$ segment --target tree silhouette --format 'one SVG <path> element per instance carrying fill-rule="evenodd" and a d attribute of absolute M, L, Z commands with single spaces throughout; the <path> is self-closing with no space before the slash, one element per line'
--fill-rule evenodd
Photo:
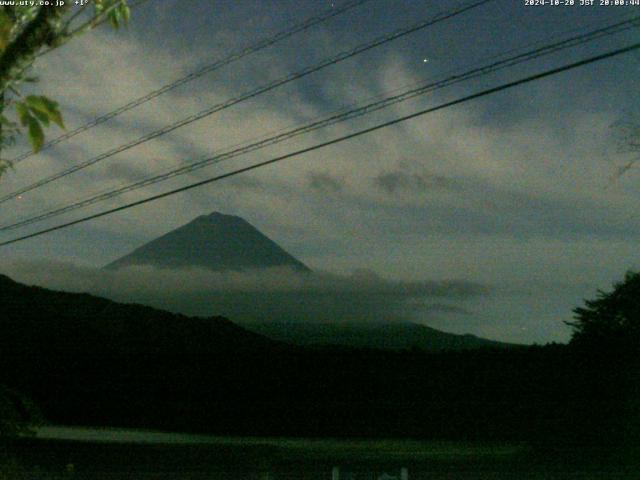
<path fill-rule="evenodd" d="M 598 291 L 597 298 L 593 300 L 585 300 L 585 306 L 573 309 L 575 322 L 566 322 L 573 327 L 573 333 L 571 343 L 575 345 L 596 346 L 600 349 L 609 347 L 623 350 L 619 353 L 627 352 L 640 351 L 640 272 L 628 271 L 622 282 L 615 283 L 612 291 L 608 292 Z"/>
<path fill-rule="evenodd" d="M 575 322 L 566 322 L 574 328 L 570 345 L 577 361 L 573 364 L 573 387 L 578 393 L 572 408 L 572 416 L 574 436 L 586 442 L 609 446 L 615 452 L 626 451 L 618 447 L 633 446 L 632 454 L 637 456 L 640 445 L 640 272 L 628 271 L 622 281 L 614 284 L 611 292 L 598 291 L 596 299 L 585 301 L 585 305 L 574 309 Z"/>

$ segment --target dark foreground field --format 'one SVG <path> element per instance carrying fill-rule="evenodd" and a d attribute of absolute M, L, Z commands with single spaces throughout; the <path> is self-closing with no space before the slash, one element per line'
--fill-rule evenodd
<path fill-rule="evenodd" d="M 396 440 L 363 440 L 220 438 L 204 443 L 180 444 L 155 444 L 36 439 L 22 439 L 9 447 L 13 465 L 5 475 L 6 479 L 102 479 L 106 480 L 215 479 L 289 479 L 374 480 L 393 477 L 401 479 L 401 468 L 406 468 L 406 479 L 626 479 L 640 478 L 640 462 L 619 463 L 611 459 L 594 462 L 570 453 L 547 455 L 543 452 L 533 450 L 521 443 L 427 442 Z"/>
<path fill-rule="evenodd" d="M 637 329 L 577 338 L 572 344 L 439 352 L 332 347 L 301 348 L 275 342 L 246 331 L 223 318 L 191 319 L 140 306 L 124 305 L 86 295 L 69 294 L 20 285 L 6 279 L 0 291 L 0 318 L 4 314 L 0 339 L 0 380 L 9 426 L 38 422 L 38 417 L 57 425 L 116 427 L 217 435 L 205 444 L 105 443 L 98 438 L 82 443 L 67 437 L 16 439 L 5 454 L 9 464 L 0 480 L 43 479 L 150 479 L 283 478 L 380 479 L 385 472 L 397 478 L 402 467 L 408 469 L 404 479 L 640 479 L 640 455 L 630 454 L 631 445 L 640 446 L 640 370 Z M 635 316 L 638 294 L 627 296 Z M 286 440 L 282 438 L 321 438 L 325 440 Z M 391 441 L 385 438 L 420 439 Z"/>

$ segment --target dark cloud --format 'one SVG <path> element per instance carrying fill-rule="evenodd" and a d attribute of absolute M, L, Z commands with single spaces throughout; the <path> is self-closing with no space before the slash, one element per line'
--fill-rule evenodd
<path fill-rule="evenodd" d="M 132 182 L 138 181 L 146 176 L 146 167 L 137 166 L 131 163 L 117 162 L 113 163 L 107 163 L 104 169 L 104 176 L 110 179 L 113 179 L 121 181 Z"/>
<path fill-rule="evenodd" d="M 308 175 L 308 183 L 311 188 L 321 193 L 340 193 L 344 187 L 343 182 L 338 178 L 327 173 L 313 172 Z"/>
<path fill-rule="evenodd" d="M 419 299 L 447 299 L 447 304 L 432 301 L 424 308 L 415 308 L 428 316 L 430 311 L 461 313 L 463 308 L 456 309 L 455 302 L 489 294 L 489 287 L 461 280 L 437 281 L 395 281 L 384 279 L 372 271 L 364 270 L 348 275 L 339 275 L 327 273 L 300 273 L 285 269 L 272 269 L 242 272 L 216 272 L 195 268 L 171 270 L 148 267 L 133 267 L 112 271 L 80 267 L 69 262 L 15 262 L 2 269 L 17 281 L 59 290 L 91 293 L 118 301 L 141 303 L 191 315 L 224 315 L 235 321 L 241 322 L 279 320 L 320 321 L 376 321 L 409 318 L 407 309 Z"/>
<path fill-rule="evenodd" d="M 415 173 L 409 173 L 399 170 L 378 174 L 373 180 L 376 187 L 391 195 L 401 193 L 422 193 L 431 190 L 456 190 L 458 186 L 457 182 L 453 179 L 443 176 L 424 173 L 423 174 Z"/>
<path fill-rule="evenodd" d="M 260 191 L 265 189 L 265 183 L 253 177 L 240 175 L 231 178 L 227 180 L 227 184 L 233 188 L 243 190 Z"/>

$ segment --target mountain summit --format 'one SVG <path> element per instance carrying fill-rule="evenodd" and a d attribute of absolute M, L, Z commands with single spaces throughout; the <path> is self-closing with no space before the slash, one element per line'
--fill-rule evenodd
<path fill-rule="evenodd" d="M 242 218 L 215 212 L 211 214 L 198 217 L 189 223 L 170 232 L 142 246 L 125 256 L 109 264 L 104 268 L 113 269 L 134 265 L 148 265 L 168 268 L 191 267 L 204 267 L 215 271 L 261 269 L 273 267 L 289 267 L 299 271 L 310 271 L 308 267 L 294 257 Z"/>

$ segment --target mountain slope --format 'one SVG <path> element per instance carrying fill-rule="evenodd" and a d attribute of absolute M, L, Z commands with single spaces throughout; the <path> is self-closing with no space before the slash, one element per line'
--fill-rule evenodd
<path fill-rule="evenodd" d="M 0 275 L 0 385 L 22 392 L 41 409 L 46 420 L 57 424 L 107 426 L 243 436 L 364 437 L 468 438 L 470 434 L 484 438 L 521 438 L 523 421 L 532 422 L 537 432 L 541 429 L 538 419 L 549 419 L 547 410 L 575 404 L 563 391 L 544 397 L 551 385 L 565 386 L 573 393 L 575 369 L 567 368 L 567 377 L 559 376 L 558 366 L 568 365 L 562 350 L 501 349 L 438 353 L 410 350 L 397 351 L 342 348 L 298 348 L 286 346 L 249 332 L 220 317 L 202 318 L 187 317 L 137 305 L 127 305 L 84 294 L 73 294 L 26 286 Z M 546 410 L 537 411 L 538 401 Z M 523 412 L 514 418 L 512 412 Z"/>
<path fill-rule="evenodd" d="M 273 267 L 289 267 L 298 271 L 310 271 L 305 265 L 240 217 L 215 212 L 209 215 L 198 217 L 189 223 L 162 236 L 138 248 L 129 254 L 109 264 L 104 268 L 115 269 L 132 265 L 148 265 L 167 268 L 192 267 L 204 267 L 215 271 L 234 270 L 261 269 Z"/>
<path fill-rule="evenodd" d="M 416 348 L 429 352 L 468 350 L 487 347 L 498 348 L 506 348 L 514 345 L 485 339 L 468 334 L 464 335 L 451 334 L 422 325 L 409 322 L 385 323 L 346 323 L 332 324 L 289 322 L 267 322 L 242 324 L 247 329 L 274 340 L 302 346 L 326 346 L 331 345 L 349 347 L 398 350 Z"/>
<path fill-rule="evenodd" d="M 147 354 L 196 355 L 207 354 L 221 350 L 229 351 L 242 350 L 263 350 L 273 347 L 276 343 L 240 327 L 222 317 L 189 317 L 135 304 L 123 304 L 86 294 L 60 292 L 21 284 L 0 274 L 0 348 L 4 355 L 10 354 L 16 356 L 33 355 L 36 351 L 40 355 L 62 353 L 66 355 L 87 352 L 93 355 L 130 355 L 143 356 Z"/>

